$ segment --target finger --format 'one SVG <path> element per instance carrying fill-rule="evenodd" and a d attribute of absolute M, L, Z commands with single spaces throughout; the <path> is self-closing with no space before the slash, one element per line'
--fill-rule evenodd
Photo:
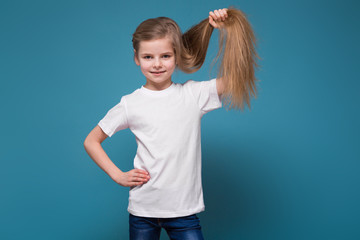
<path fill-rule="evenodd" d="M 140 169 L 133 169 L 132 171 L 135 173 L 141 173 L 145 171 L 141 169 Z"/>
<path fill-rule="evenodd" d="M 131 181 L 133 182 L 129 182 L 129 186 L 137 186 L 142 185 L 148 182 L 146 181 Z"/>
<path fill-rule="evenodd" d="M 139 177 L 132 177 L 131 180 L 131 182 L 135 182 L 136 183 L 144 181 L 143 180 L 143 178 Z"/>
<path fill-rule="evenodd" d="M 141 181 L 143 181 L 147 182 L 150 178 L 150 176 L 148 175 L 143 174 L 137 177 L 141 179 Z"/>
<path fill-rule="evenodd" d="M 211 11 L 212 12 L 209 12 L 210 17 L 211 16 L 214 21 L 216 21 L 217 17 L 215 13 Z"/>
<path fill-rule="evenodd" d="M 219 9 L 218 12 L 220 16 L 220 18 L 223 22 L 225 19 L 224 13 L 222 9 Z"/>
<path fill-rule="evenodd" d="M 142 173 L 135 173 L 132 175 L 132 179 L 145 179 L 147 175 Z"/>
<path fill-rule="evenodd" d="M 130 183 L 129 186 L 131 187 L 135 187 L 143 184 L 141 182 L 137 182 L 135 183 Z"/>
<path fill-rule="evenodd" d="M 219 27 L 216 25 L 218 24 L 216 24 L 211 16 L 209 16 L 209 23 L 215 28 Z"/>
<path fill-rule="evenodd" d="M 147 175 L 141 174 L 137 174 L 139 175 L 133 176 L 131 180 L 134 182 L 146 182 L 151 178 Z"/>
<path fill-rule="evenodd" d="M 217 22 L 218 21 L 220 20 L 217 15 L 213 12 L 210 12 L 211 19 L 210 24 L 215 28 L 219 28 L 219 26 Z"/>
<path fill-rule="evenodd" d="M 224 13 L 225 17 L 228 17 L 228 13 L 227 12 L 228 9 L 226 8 L 222 9 L 224 10 Z"/>
<path fill-rule="evenodd" d="M 221 19 L 221 16 L 218 10 L 215 10 L 214 12 L 217 18 L 214 20 L 216 21 Z"/>
<path fill-rule="evenodd" d="M 148 175 L 150 174 L 146 171 L 142 169 L 134 169 L 134 172 L 142 174 L 146 174 Z"/>
<path fill-rule="evenodd" d="M 224 22 L 227 17 L 228 17 L 227 12 L 225 9 L 226 8 L 222 9 L 223 16 L 224 20 Z"/>

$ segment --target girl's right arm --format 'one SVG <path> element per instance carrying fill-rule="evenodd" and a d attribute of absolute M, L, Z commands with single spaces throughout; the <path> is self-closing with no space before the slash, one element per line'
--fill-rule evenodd
<path fill-rule="evenodd" d="M 108 136 L 103 132 L 101 128 L 97 125 L 89 134 L 86 138 L 84 142 L 84 146 L 86 151 L 96 164 L 111 177 L 114 181 L 122 186 L 131 187 L 141 185 L 147 182 L 150 178 L 149 174 L 147 171 L 140 169 L 133 169 L 127 172 L 122 172 L 110 159 L 102 147 L 101 144 Z"/>

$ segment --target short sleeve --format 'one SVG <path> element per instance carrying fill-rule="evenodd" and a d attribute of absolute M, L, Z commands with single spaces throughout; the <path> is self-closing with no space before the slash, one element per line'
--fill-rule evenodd
<path fill-rule="evenodd" d="M 106 134 L 110 137 L 118 131 L 125 129 L 129 127 L 127 117 L 126 105 L 126 101 L 124 97 L 122 97 L 120 102 L 108 111 L 104 118 L 100 120 L 98 124 L 99 126 L 104 132 Z"/>
<path fill-rule="evenodd" d="M 222 103 L 217 92 L 216 83 L 216 79 L 212 79 L 212 80 L 196 82 L 196 81 L 189 80 L 192 93 L 194 96 L 199 106 L 199 107 L 203 114 L 222 107 Z"/>

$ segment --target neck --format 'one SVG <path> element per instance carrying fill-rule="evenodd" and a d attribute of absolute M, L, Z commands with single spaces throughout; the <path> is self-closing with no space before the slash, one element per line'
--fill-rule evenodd
<path fill-rule="evenodd" d="M 144 86 L 145 88 L 156 91 L 160 91 L 165 89 L 171 86 L 172 82 L 171 80 L 163 83 L 151 83 L 147 82 Z"/>

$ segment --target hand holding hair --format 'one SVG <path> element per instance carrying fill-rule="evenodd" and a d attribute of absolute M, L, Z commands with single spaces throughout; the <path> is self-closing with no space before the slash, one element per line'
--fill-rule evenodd
<path fill-rule="evenodd" d="M 220 9 L 212 11 L 209 12 L 209 23 L 215 28 L 219 28 L 219 26 L 220 22 L 225 21 L 226 18 L 228 17 L 227 10 L 225 7 L 224 9 Z"/>

